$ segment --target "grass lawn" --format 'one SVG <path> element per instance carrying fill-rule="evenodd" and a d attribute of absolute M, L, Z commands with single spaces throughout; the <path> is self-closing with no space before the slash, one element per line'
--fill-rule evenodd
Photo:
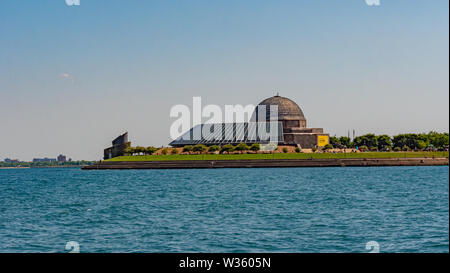
<path fill-rule="evenodd" d="M 117 157 L 105 161 L 156 161 L 179 160 L 234 160 L 257 159 L 298 159 L 321 158 L 331 159 L 332 158 L 403 158 L 407 157 L 411 158 L 418 157 L 449 157 L 449 152 L 365 152 L 363 153 L 335 153 L 337 154 L 329 153 L 286 153 L 264 154 L 221 154 L 217 155 L 215 154 L 193 155 L 159 155 L 125 156 Z"/>

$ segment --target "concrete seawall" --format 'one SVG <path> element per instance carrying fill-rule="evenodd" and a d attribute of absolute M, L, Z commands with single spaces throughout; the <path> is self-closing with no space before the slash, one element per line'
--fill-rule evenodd
<path fill-rule="evenodd" d="M 359 158 L 357 159 L 269 159 L 247 160 L 198 160 L 182 161 L 178 160 L 168 161 L 120 161 L 100 162 L 90 166 L 86 166 L 81 169 L 86 170 L 100 170 L 123 169 L 198 169 L 221 168 L 267 168 L 276 167 L 280 168 L 285 167 L 355 167 L 382 166 L 430 166 L 449 165 L 449 158 Z"/>

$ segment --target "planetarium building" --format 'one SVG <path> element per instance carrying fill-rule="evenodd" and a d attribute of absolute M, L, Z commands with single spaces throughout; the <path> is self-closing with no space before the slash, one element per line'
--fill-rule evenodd
<path fill-rule="evenodd" d="M 242 143 L 250 144 L 255 143 L 259 143 L 263 144 L 274 143 L 278 145 L 293 145 L 303 148 L 322 147 L 329 143 L 329 134 L 324 133 L 322 128 L 307 128 L 307 122 L 303 112 L 299 106 L 293 101 L 288 98 L 282 97 L 277 95 L 264 100 L 257 105 L 253 114 L 249 122 L 239 123 L 201 124 L 192 128 L 187 132 L 169 144 L 174 147 L 181 147 L 187 145 L 194 145 L 198 144 L 211 145 L 237 144 Z"/>

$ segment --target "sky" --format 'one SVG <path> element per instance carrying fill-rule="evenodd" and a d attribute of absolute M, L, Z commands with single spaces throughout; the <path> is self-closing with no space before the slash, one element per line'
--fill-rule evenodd
<path fill-rule="evenodd" d="M 127 131 L 133 146 L 161 146 L 170 143 L 170 125 L 176 120 L 170 117 L 170 108 L 177 104 L 192 105 L 193 96 L 201 96 L 203 105 L 256 104 L 277 92 L 297 102 L 307 118 L 309 127 L 320 127 L 332 135 L 345 135 L 354 128 L 357 135 L 371 133 L 391 135 L 408 132 L 449 131 L 449 0 L 381 0 L 379 6 L 368 6 L 364 0 L 165 0 L 81 0 L 79 6 L 68 6 L 64 0 L 0 0 L 0 159 L 11 158 L 30 160 L 36 157 L 54 157 L 62 153 L 75 160 L 98 160 L 114 138 Z"/>

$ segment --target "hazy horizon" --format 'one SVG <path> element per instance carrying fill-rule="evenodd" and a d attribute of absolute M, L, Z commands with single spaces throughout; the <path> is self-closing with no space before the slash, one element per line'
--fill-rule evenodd
<path fill-rule="evenodd" d="M 345 136 L 354 129 L 357 135 L 368 133 L 395 135 L 399 133 L 449 132 L 449 2 L 445 0 L 428 1 L 416 0 L 381 1 L 381 6 L 367 6 L 364 0 L 338 1 L 333 0 L 297 1 L 205 1 L 118 1 L 81 0 L 81 6 L 67 6 L 64 0 L 20 1 L 0 1 L 0 160 L 7 158 L 29 160 L 39 157 L 55 157 L 61 153 L 75 160 L 98 160 L 114 138 L 127 131 L 133 146 L 165 146 L 171 141 L 169 131 L 173 119 L 169 115 L 171 107 L 177 104 L 192 106 L 192 97 L 201 96 L 203 105 L 255 104 L 277 93 L 293 100 L 301 107 L 307 119 L 308 127 L 320 127 L 331 135 Z"/>

